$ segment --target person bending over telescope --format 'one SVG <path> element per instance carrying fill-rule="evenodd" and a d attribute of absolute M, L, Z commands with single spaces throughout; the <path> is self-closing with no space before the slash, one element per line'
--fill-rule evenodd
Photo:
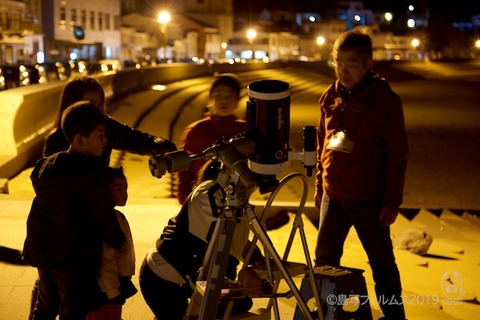
<path fill-rule="evenodd" d="M 199 175 L 199 183 L 189 195 L 183 205 L 178 215 L 170 219 L 162 234 L 153 247 L 147 254 L 142 264 L 139 275 L 139 281 L 142 294 L 150 308 L 158 319 L 182 319 L 187 310 L 188 300 L 191 296 L 210 241 L 212 240 L 213 231 L 224 206 L 225 191 L 216 179 L 222 170 L 222 163 L 216 160 L 210 160 L 202 168 Z M 236 280 L 236 268 L 240 260 L 244 261 L 244 255 L 248 250 L 248 245 L 249 226 L 247 216 L 240 217 L 236 226 L 226 273 L 226 278 Z M 251 298 L 237 299 L 231 313 L 243 313 L 248 311 L 253 304 Z M 250 260 L 263 259 L 262 255 L 256 250 L 256 256 Z M 256 189 L 252 188 L 246 191 L 248 196 Z"/>

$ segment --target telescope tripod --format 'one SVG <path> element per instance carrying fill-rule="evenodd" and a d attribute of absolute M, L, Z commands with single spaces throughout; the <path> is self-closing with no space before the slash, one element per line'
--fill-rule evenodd
<path fill-rule="evenodd" d="M 313 320 L 312 314 L 285 266 L 297 228 L 300 234 L 305 255 L 311 288 L 317 307 L 318 319 L 323 320 L 319 295 L 316 286 L 311 260 L 303 227 L 302 213 L 306 200 L 308 184 L 305 177 L 298 173 L 293 173 L 282 179 L 277 187 L 271 194 L 261 215 L 261 220 L 264 221 L 268 215 L 268 211 L 274 199 L 282 187 L 294 178 L 298 178 L 302 181 L 304 193 L 299 206 L 283 258 L 281 259 L 257 216 L 248 202 L 247 190 L 243 185 L 231 184 L 226 188 L 226 204 L 217 223 L 205 258 L 208 263 L 208 271 L 206 284 L 198 315 L 194 311 L 195 306 L 198 302 L 195 297 L 201 291 L 198 280 L 184 319 L 193 319 L 208 320 L 216 319 L 218 306 L 221 296 L 228 259 L 235 229 L 238 218 L 245 214 L 248 219 L 250 227 L 254 234 L 250 249 L 245 259 L 245 264 L 249 261 L 255 248 L 255 244 L 259 240 L 264 250 L 269 283 L 273 284 L 274 292 L 270 296 L 269 310 L 273 305 L 276 320 L 280 319 L 279 309 L 276 298 L 278 285 L 275 281 L 272 267 L 276 266 L 290 289 L 290 295 L 283 295 L 290 298 L 293 293 L 299 307 L 306 319 Z"/>

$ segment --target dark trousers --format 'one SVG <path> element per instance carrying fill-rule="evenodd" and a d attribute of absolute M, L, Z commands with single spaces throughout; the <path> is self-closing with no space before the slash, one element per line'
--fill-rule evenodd
<path fill-rule="evenodd" d="M 390 228 L 382 226 L 379 220 L 381 210 L 383 205 L 381 200 L 361 201 L 344 201 L 336 199 L 332 199 L 324 193 L 321 202 L 319 230 L 315 252 L 315 266 L 326 265 L 341 266 L 340 261 L 343 254 L 344 243 L 351 227 L 354 227 L 367 254 L 372 271 L 377 298 L 383 312 L 388 319 L 405 319 L 405 314 L 401 296 L 401 284 L 399 272 L 395 260 L 390 234 Z"/>
<path fill-rule="evenodd" d="M 144 260 L 140 269 L 139 278 L 140 289 L 145 300 L 157 319 L 182 320 L 188 306 L 189 291 L 175 283 L 162 279 L 154 273 Z"/>
<path fill-rule="evenodd" d="M 57 315 L 59 315 L 60 320 L 83 320 L 88 312 L 92 307 L 92 296 L 97 292 L 93 289 L 97 287 L 96 278 L 82 273 L 77 274 L 58 269 L 38 268 L 39 274 L 37 298 L 33 312 L 32 320 L 55 320 Z"/>
<path fill-rule="evenodd" d="M 192 291 L 187 285 L 182 286 L 161 278 L 155 274 L 144 260 L 140 269 L 139 276 L 140 289 L 145 300 L 157 319 L 161 320 L 165 319 L 172 320 L 182 320 L 187 310 L 189 303 L 187 299 L 191 297 Z M 245 297 L 240 299 L 236 299 L 230 314 L 235 314 L 246 313 L 252 306 L 254 301 L 249 297 Z M 222 315 L 227 305 L 219 303 L 217 314 Z M 230 268 L 230 273 L 234 272 Z"/>

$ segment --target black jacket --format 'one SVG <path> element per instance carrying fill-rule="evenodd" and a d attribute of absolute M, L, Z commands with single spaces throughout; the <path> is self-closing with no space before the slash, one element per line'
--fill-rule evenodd
<path fill-rule="evenodd" d="M 136 154 L 145 155 L 157 155 L 176 150 L 175 144 L 168 140 L 154 136 L 132 128 L 115 120 L 111 117 L 107 117 L 106 133 L 107 139 L 107 145 L 102 156 L 108 166 L 110 156 L 112 149 L 121 150 Z M 64 135 L 62 130 L 57 128 L 52 131 L 48 136 L 44 144 L 43 155 L 48 156 L 61 151 L 66 151 L 69 147 L 69 143 Z"/>
<path fill-rule="evenodd" d="M 99 157 L 90 157 L 64 152 L 60 152 L 38 161 L 31 174 L 31 179 L 36 195 L 33 201 L 27 221 L 27 233 L 24 248 L 24 258 L 31 266 L 50 268 L 60 268 L 77 272 L 98 272 L 102 247 L 102 241 L 115 248 L 120 248 L 124 242 L 124 235 L 119 225 L 109 193 L 107 183 L 105 166 Z"/>

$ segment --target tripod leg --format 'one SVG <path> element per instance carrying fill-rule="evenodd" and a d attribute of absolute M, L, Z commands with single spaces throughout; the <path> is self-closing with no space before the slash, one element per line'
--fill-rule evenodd
<path fill-rule="evenodd" d="M 236 218 L 221 218 L 219 221 L 219 232 L 215 240 L 214 247 L 208 270 L 207 283 L 204 297 L 203 297 L 200 309 L 199 319 L 209 320 L 217 318 L 216 317 L 221 291 L 223 286 L 230 250 L 232 240 L 236 224 Z"/>
<path fill-rule="evenodd" d="M 303 221 L 301 217 L 305 204 L 308 191 L 308 183 L 305 176 L 298 173 L 293 173 L 288 175 L 281 180 L 279 185 L 270 196 L 260 218 L 261 222 L 263 223 L 268 214 L 267 214 L 275 198 L 281 189 L 288 183 L 294 179 L 298 179 L 301 181 L 303 188 L 303 193 L 295 218 L 294 225 L 287 243 L 283 258 L 283 261 L 287 261 L 297 228 L 300 234 L 308 268 L 308 272 L 310 280 L 310 284 L 317 306 L 321 306 L 320 296 L 318 292 L 314 277 L 313 267 L 309 252 L 305 234 L 303 227 Z M 321 308 L 317 307 L 317 312 L 320 320 L 324 319 Z M 270 309 L 273 303 L 275 308 L 278 308 L 275 299 L 271 299 L 268 308 Z M 255 233 L 252 243 L 252 249 L 259 236 Z M 254 214 L 248 218 L 251 219 L 259 220 Z M 252 250 L 251 248 L 247 256 L 251 258 Z M 258 228 L 263 231 L 260 226 L 257 220 Z"/>
<path fill-rule="evenodd" d="M 294 295 L 301 310 L 306 318 L 306 319 L 313 320 L 309 310 L 298 289 L 293 280 L 284 266 L 280 257 L 276 251 L 270 239 L 261 226 L 252 209 L 247 210 L 249 219 L 253 232 L 257 235 L 265 250 L 267 255 L 272 258 L 274 262 L 277 266 Z"/>
<path fill-rule="evenodd" d="M 321 303 L 320 296 L 315 280 L 314 271 L 310 256 L 308 249 L 308 246 L 306 237 L 305 232 L 303 228 L 303 222 L 301 219 L 300 215 L 297 215 L 296 219 L 300 221 L 297 222 L 302 226 L 299 230 L 299 232 L 302 242 L 303 247 L 306 248 L 305 252 L 308 268 L 308 272 L 309 276 L 310 284 L 315 301 L 317 305 L 317 313 L 320 320 L 324 320 L 324 318 L 321 307 Z"/>

